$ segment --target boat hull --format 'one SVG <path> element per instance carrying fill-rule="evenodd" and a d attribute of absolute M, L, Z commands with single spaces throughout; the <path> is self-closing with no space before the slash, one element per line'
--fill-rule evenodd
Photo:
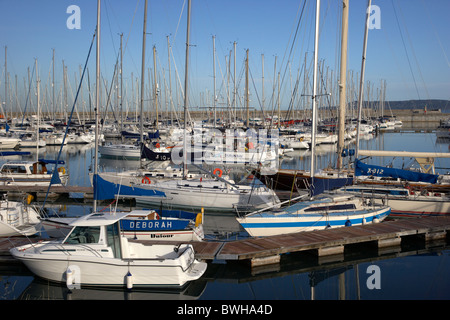
<path fill-rule="evenodd" d="M 0 201 L 0 237 L 23 236 L 30 236 L 36 234 L 41 228 L 41 224 L 38 213 L 31 207 L 26 206 L 20 202 L 2 200 L 4 201 Z"/>
<path fill-rule="evenodd" d="M 97 257 L 78 256 L 70 253 L 70 249 L 60 246 L 61 250 L 67 249 L 65 256 L 62 252 L 58 255 L 53 254 L 33 253 L 34 248 L 28 245 L 11 249 L 11 254 L 25 264 L 29 270 L 39 277 L 52 281 L 68 284 L 68 278 L 72 277 L 74 282 L 69 281 L 71 285 L 109 287 L 127 287 L 127 281 L 131 281 L 133 287 L 153 287 L 176 288 L 184 286 L 187 282 L 198 279 L 205 272 L 207 264 L 194 259 L 194 253 L 190 246 L 176 259 L 123 259 L 113 258 Z M 131 278 L 126 277 L 131 273 Z"/>
<path fill-rule="evenodd" d="M 229 213 L 238 211 L 243 212 L 247 212 L 273 205 L 280 202 L 275 193 L 260 193 L 256 191 L 245 193 L 235 192 L 224 189 L 222 193 L 215 190 L 201 190 L 197 188 L 181 187 L 167 188 L 159 187 L 155 187 L 155 190 L 165 193 L 165 197 L 159 197 L 135 196 L 136 203 L 145 206 L 152 206 L 177 209 L 184 209 L 189 208 L 190 210 L 199 211 L 203 208 L 205 210 L 217 212 Z"/>
<path fill-rule="evenodd" d="M 450 199 L 445 193 L 437 192 L 428 192 L 424 189 L 423 192 L 415 192 L 405 188 L 398 188 L 385 186 L 373 187 L 367 187 L 356 185 L 357 186 L 344 187 L 343 192 L 355 194 L 355 195 L 364 197 L 379 205 L 387 205 L 391 207 L 391 216 L 404 217 L 411 217 L 433 215 L 446 215 L 450 214 Z"/>
<path fill-rule="evenodd" d="M 99 148 L 99 152 L 102 157 L 122 157 L 128 159 L 140 159 L 141 157 L 141 152 L 139 147 L 138 146 L 128 145 L 107 145 L 105 146 L 100 146 Z"/>
<path fill-rule="evenodd" d="M 250 217 L 237 218 L 238 221 L 251 236 L 255 237 L 268 236 L 309 231 L 320 230 L 349 226 L 361 225 L 380 222 L 386 218 L 390 213 L 390 208 L 382 208 L 382 209 L 368 212 L 363 210 L 358 213 L 349 214 L 344 212 L 339 214 L 327 215 L 303 215 L 287 217 L 278 217 L 274 216 L 270 217 Z"/>

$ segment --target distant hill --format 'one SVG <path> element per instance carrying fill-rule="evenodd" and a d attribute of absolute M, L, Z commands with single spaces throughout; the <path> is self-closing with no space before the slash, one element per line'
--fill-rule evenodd
<path fill-rule="evenodd" d="M 442 112 L 450 112 L 450 100 L 442 100 L 431 99 L 427 100 L 417 100 L 395 101 L 385 101 L 385 107 L 393 109 L 422 109 L 426 106 L 428 110 L 441 109 Z M 378 102 L 370 102 L 373 103 L 379 104 Z"/>

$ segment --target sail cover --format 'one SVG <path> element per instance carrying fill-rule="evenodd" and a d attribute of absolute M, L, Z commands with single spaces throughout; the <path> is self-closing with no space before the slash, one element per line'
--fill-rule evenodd
<path fill-rule="evenodd" d="M 107 181 L 102 178 L 97 174 L 93 175 L 93 180 L 94 200 L 101 200 L 114 199 L 117 195 L 124 196 L 146 196 L 165 197 L 165 193 L 157 190 L 149 190 L 136 187 L 129 186 L 117 184 Z"/>
<path fill-rule="evenodd" d="M 366 176 L 387 177 L 398 178 L 409 181 L 418 182 L 437 183 L 438 175 L 430 174 L 423 173 L 400 169 L 384 167 L 380 166 L 373 165 L 369 165 L 361 162 L 360 160 L 356 159 L 355 162 L 355 176 Z"/>

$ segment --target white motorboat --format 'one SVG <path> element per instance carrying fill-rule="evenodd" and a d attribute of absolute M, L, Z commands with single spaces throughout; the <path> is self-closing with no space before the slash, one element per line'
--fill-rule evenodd
<path fill-rule="evenodd" d="M 352 195 L 338 195 L 324 194 L 310 200 L 300 201 L 281 210 L 262 210 L 251 213 L 237 219 L 242 226 L 250 235 L 255 237 L 262 236 L 268 236 L 306 231 L 321 230 L 331 228 L 360 225 L 380 222 L 386 218 L 390 213 L 391 209 L 387 206 L 377 205 L 373 203 L 369 205 L 362 198 L 358 198 Z"/>
<path fill-rule="evenodd" d="M 0 200 L 0 237 L 23 236 L 30 236 L 36 234 L 41 229 L 39 215 L 37 211 L 32 206 L 27 206 L 21 202 L 5 200 Z"/>
<path fill-rule="evenodd" d="M 3 164 L 0 169 L 0 185 L 16 185 L 39 186 L 47 186 L 49 185 L 53 175 L 53 171 L 48 169 L 47 165 L 53 162 L 49 160 L 27 161 L 17 160 L 19 161 L 9 161 Z M 54 185 L 66 185 L 70 176 L 63 166 L 57 169 L 60 182 L 54 181 L 51 183 Z"/>
<path fill-rule="evenodd" d="M 46 241 L 22 246 L 10 249 L 10 253 L 17 259 L 23 262 L 31 272 L 42 278 L 66 284 L 69 288 L 76 289 L 83 286 L 132 287 L 181 287 L 189 282 L 200 278 L 206 270 L 207 263 L 196 260 L 193 247 L 189 244 L 157 244 L 153 242 L 149 245 L 131 240 L 121 235 L 120 220 L 127 217 L 128 213 L 121 213 L 109 214 L 96 212 L 79 218 L 70 224 L 73 228 L 65 239 L 54 241 Z"/>

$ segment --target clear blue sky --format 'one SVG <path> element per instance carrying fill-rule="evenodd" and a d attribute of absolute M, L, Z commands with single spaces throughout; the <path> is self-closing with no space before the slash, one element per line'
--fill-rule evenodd
<path fill-rule="evenodd" d="M 306 52 L 308 60 L 307 67 L 310 68 L 314 42 L 314 20 L 315 0 L 297 0 L 238 0 L 192 0 L 191 29 L 190 91 L 191 107 L 198 106 L 206 94 L 210 105 L 213 91 L 213 35 L 216 39 L 216 90 L 220 104 L 226 101 L 226 71 L 231 51 L 231 74 L 234 70 L 233 42 L 236 42 L 236 75 L 241 98 L 243 94 L 245 50 L 249 48 L 252 104 L 258 109 L 262 98 L 262 55 L 264 55 L 264 93 L 266 109 L 272 104 L 273 78 L 279 71 L 282 78 L 282 107 L 286 108 L 299 72 L 303 67 Z M 369 31 L 366 68 L 366 78 L 373 86 L 372 98 L 377 100 L 377 89 L 383 79 L 387 83 L 386 100 L 436 99 L 450 99 L 450 18 L 450 0 L 373 0 L 372 4 L 380 8 L 381 28 Z M 37 58 L 43 99 L 51 99 L 52 49 L 55 49 L 56 94 L 61 100 L 62 76 L 62 60 L 67 67 L 70 87 L 75 95 L 75 74 L 79 80 L 79 67 L 84 64 L 96 25 L 97 3 L 93 0 L 20 0 L 16 1 L 0 0 L 0 67 L 1 75 L 0 95 L 3 100 L 5 94 L 4 65 L 4 48 L 7 47 L 7 70 L 10 76 L 10 95 L 14 92 L 17 75 L 20 101 L 25 101 L 24 83 L 29 67 L 31 71 Z M 141 71 L 142 33 L 145 0 L 115 1 L 102 1 L 101 22 L 101 77 L 110 85 L 119 48 L 121 32 L 126 46 L 124 57 L 124 74 L 128 103 L 132 103 L 131 73 L 135 82 Z M 149 72 L 153 78 L 153 45 L 157 51 L 157 67 L 160 88 L 165 91 L 164 82 L 168 83 L 167 36 L 173 49 L 172 65 L 172 88 L 175 87 L 175 67 L 182 85 L 184 82 L 184 66 L 186 31 L 186 12 L 187 0 L 148 0 L 146 64 L 146 86 L 149 86 Z M 341 1 L 321 0 L 321 9 L 319 57 L 330 78 L 336 80 L 339 73 L 339 61 Z M 355 80 L 360 71 L 364 29 L 366 0 L 350 0 L 349 11 L 348 70 L 353 71 Z M 66 23 L 71 14 L 65 12 L 70 5 L 77 5 L 81 10 L 81 29 L 68 30 Z M 95 45 L 89 64 L 90 81 L 93 89 L 95 78 Z M 293 45 L 294 32 L 300 20 L 297 36 Z M 303 72 L 299 89 L 303 92 Z M 69 106 L 72 97 L 69 93 Z"/>

